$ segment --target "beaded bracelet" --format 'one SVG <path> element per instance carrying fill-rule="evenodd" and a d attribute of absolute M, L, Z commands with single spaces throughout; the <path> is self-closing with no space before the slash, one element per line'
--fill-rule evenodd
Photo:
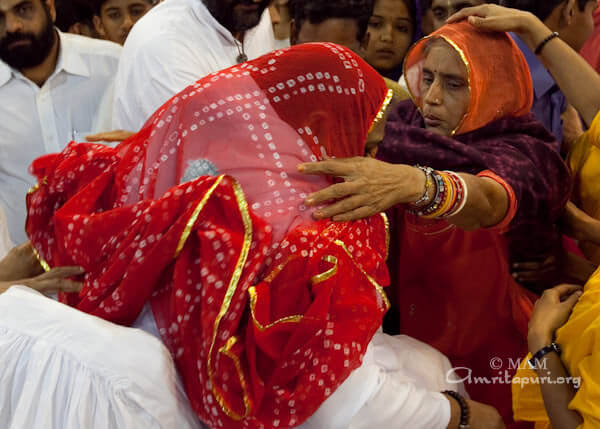
<path fill-rule="evenodd" d="M 440 172 L 435 172 L 434 175 L 437 174 L 441 179 L 444 185 L 444 192 L 441 196 L 439 204 L 435 207 L 431 207 L 429 210 L 425 209 L 422 217 L 429 219 L 435 219 L 439 217 L 445 213 L 449 209 L 453 196 L 454 192 L 454 188 L 451 180 L 448 175 Z"/>
<path fill-rule="evenodd" d="M 470 417 L 470 410 L 468 404 L 464 398 L 459 393 L 450 390 L 446 390 L 441 393 L 449 396 L 456 400 L 459 404 L 461 412 L 460 418 L 459 429 L 469 429 L 470 427 L 469 423 Z"/>
<path fill-rule="evenodd" d="M 535 50 L 535 56 L 540 55 L 544 47 L 552 40 L 559 37 L 559 33 L 557 32 L 553 32 L 540 43 Z"/>

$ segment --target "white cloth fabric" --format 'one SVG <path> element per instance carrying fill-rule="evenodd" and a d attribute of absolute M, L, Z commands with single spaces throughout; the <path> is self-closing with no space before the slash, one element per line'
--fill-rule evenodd
<path fill-rule="evenodd" d="M 5 214 L 1 205 L 0 208 L 0 260 L 6 256 L 13 246 L 9 235 L 7 222 Z"/>
<path fill-rule="evenodd" d="M 60 39 L 59 57 L 55 71 L 41 88 L 5 63 L 0 62 L 0 138 L 0 204 L 5 207 L 11 238 L 17 244 L 27 240 L 24 230 L 25 218 L 25 194 L 36 182 L 28 172 L 28 167 L 34 159 L 42 155 L 61 151 L 73 139 L 84 140 L 85 135 L 94 129 L 94 124 L 98 119 L 99 106 L 106 89 L 116 73 L 121 47 L 114 43 L 58 32 Z"/>
<path fill-rule="evenodd" d="M 303 429 L 369 429 L 392 428 L 431 429 L 446 429 L 450 420 L 450 403 L 440 392 L 444 390 L 456 390 L 465 395 L 464 386 L 447 382 L 446 375 L 451 368 L 447 358 L 432 347 L 406 336 L 391 336 L 381 333 L 377 333 L 370 344 L 364 357 L 363 362 L 309 420 L 298 428 Z"/>
<path fill-rule="evenodd" d="M 137 329 L 120 327 L 53 301 L 28 288 L 16 285 L 0 296 L 0 356 L 4 357 L 0 370 L 0 419 L 7 429 L 28 428 L 68 429 L 73 428 L 197 428 L 202 427 L 190 407 L 168 351 L 159 340 Z M 449 383 L 445 378 L 451 365 L 442 354 L 425 344 L 405 336 L 393 337 L 377 332 L 368 348 L 362 364 L 300 429 L 367 429 L 397 427 L 420 429 L 445 429 L 450 419 L 450 403 L 439 391 L 449 389 L 465 394 L 463 385 Z M 136 325 L 158 336 L 150 308 L 146 307 Z"/>
<path fill-rule="evenodd" d="M 115 98 L 113 106 L 113 128 L 138 131 L 148 118 L 166 101 L 192 83 L 209 74 L 235 65 L 242 45 L 210 13 L 201 0 L 169 0 L 158 5 L 148 12 L 133 28 L 126 41 L 115 84 Z M 245 34 L 243 48 L 249 59 L 254 59 L 274 49 L 275 45 L 270 15 L 264 14 L 259 24 Z"/>
<path fill-rule="evenodd" d="M 2 361 L 0 368 L 0 420 L 4 429 L 122 429 L 126 428 L 163 429 L 189 429 L 201 427 L 181 389 L 173 362 L 168 352 L 161 342 L 140 330 L 118 326 L 81 312 L 49 299 L 30 289 L 16 285 L 0 296 L 0 354 Z"/>

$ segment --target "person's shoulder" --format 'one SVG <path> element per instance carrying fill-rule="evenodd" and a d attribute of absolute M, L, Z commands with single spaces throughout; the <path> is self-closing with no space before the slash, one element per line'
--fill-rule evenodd
<path fill-rule="evenodd" d="M 161 3 L 154 7 L 140 19 L 132 29 L 127 39 L 125 47 L 132 44 L 149 43 L 155 40 L 172 37 L 186 32 L 200 24 L 194 21 L 197 21 L 197 8 L 204 7 L 201 0 L 171 0 Z M 195 1 L 199 5 L 194 5 Z"/>
<path fill-rule="evenodd" d="M 65 49 L 72 49 L 81 55 L 92 57 L 104 57 L 108 59 L 113 59 L 118 61 L 120 57 L 122 49 L 120 45 L 110 41 L 105 40 L 95 39 L 89 37 L 66 33 L 62 33 L 61 37 L 65 44 Z"/>

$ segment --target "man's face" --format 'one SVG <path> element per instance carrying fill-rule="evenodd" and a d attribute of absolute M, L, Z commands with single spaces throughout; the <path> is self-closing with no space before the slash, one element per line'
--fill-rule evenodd
<path fill-rule="evenodd" d="M 152 7 L 149 0 L 108 0 L 102 5 L 99 17 L 95 17 L 94 22 L 97 31 L 105 38 L 116 43 L 123 44 L 134 24 Z"/>
<path fill-rule="evenodd" d="M 53 2 L 49 1 L 44 3 L 40 0 L 0 0 L 0 59 L 13 68 L 21 70 L 38 66 L 47 58 L 51 51 L 55 41 L 56 35 L 53 28 L 53 18 L 55 14 Z"/>
<path fill-rule="evenodd" d="M 573 7 L 573 13 L 572 20 L 567 28 L 559 30 L 562 39 L 576 51 L 580 51 L 583 46 L 594 30 L 594 20 L 593 15 L 598 6 L 598 0 L 591 0 L 586 3 L 585 7 L 582 11 L 576 1 Z"/>
<path fill-rule="evenodd" d="M 223 26 L 233 33 L 243 32 L 252 28 L 259 23 L 261 16 L 264 11 L 270 4 L 272 0 L 204 0 L 204 2 L 211 13 Z"/>
<path fill-rule="evenodd" d="M 486 2 L 482 0 L 433 0 L 431 9 L 425 11 L 423 18 L 423 22 L 422 26 L 424 34 L 429 34 L 445 25 L 447 18 L 462 9 L 468 7 L 477 6 Z"/>
<path fill-rule="evenodd" d="M 316 24 L 311 23 L 306 19 L 298 30 L 296 27 L 292 37 L 292 44 L 298 44 L 316 42 L 328 42 L 335 43 L 348 48 L 360 54 L 361 44 L 357 37 L 359 30 L 356 20 L 341 18 L 332 18 Z"/>

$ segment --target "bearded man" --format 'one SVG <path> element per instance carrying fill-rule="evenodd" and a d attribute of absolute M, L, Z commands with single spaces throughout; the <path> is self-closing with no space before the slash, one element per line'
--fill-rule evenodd
<path fill-rule="evenodd" d="M 260 56 L 274 49 L 275 43 L 269 14 L 266 10 L 272 0 L 171 0 L 159 4 L 138 21 L 127 38 L 115 83 L 115 97 L 113 105 L 113 128 L 138 130 L 153 112 L 171 97 L 192 83 L 211 73 Z"/>
<path fill-rule="evenodd" d="M 25 194 L 36 181 L 28 173 L 28 167 L 35 158 L 48 153 L 59 152 L 73 139 L 82 140 L 87 133 L 94 130 L 99 115 L 101 100 L 116 71 L 121 48 L 113 43 L 60 32 L 53 24 L 57 15 L 53 0 L 0 0 L 0 101 L 0 205 L 6 209 L 10 235 L 13 242 L 21 243 L 27 240 L 24 229 L 25 219 Z"/>

